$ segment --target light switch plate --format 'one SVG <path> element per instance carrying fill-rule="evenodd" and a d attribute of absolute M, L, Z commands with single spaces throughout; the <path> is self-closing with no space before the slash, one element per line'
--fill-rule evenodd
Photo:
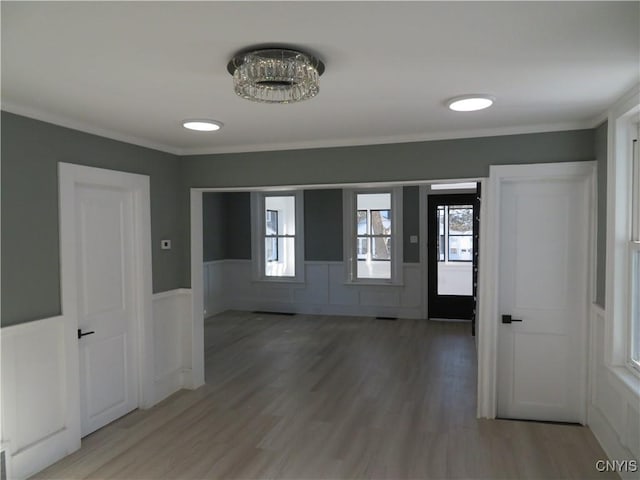
<path fill-rule="evenodd" d="M 161 249 L 166 250 L 167 250 L 171 249 L 171 240 L 161 240 Z"/>
<path fill-rule="evenodd" d="M 418 243 L 418 236 L 416 235 L 411 235 L 410 238 L 410 243 L 414 244 Z"/>

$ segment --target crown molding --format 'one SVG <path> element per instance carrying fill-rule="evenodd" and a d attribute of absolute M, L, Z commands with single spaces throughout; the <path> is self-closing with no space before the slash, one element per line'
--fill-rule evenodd
<path fill-rule="evenodd" d="M 158 143 L 142 138 L 98 127 L 89 126 L 62 116 L 53 114 L 29 107 L 25 107 L 9 102 L 3 101 L 1 110 L 90 134 L 179 156 L 239 153 L 345 147 L 366 146 L 406 143 L 513 135 L 575 130 L 594 128 L 606 120 L 606 113 L 598 116 L 588 121 L 542 124 L 494 128 L 412 134 L 377 137 L 358 137 L 343 139 L 331 139 L 311 141 L 253 144 L 223 147 L 184 148 Z"/>
<path fill-rule="evenodd" d="M 472 138 L 527 134 L 587 129 L 594 128 L 592 121 L 582 122 L 557 123 L 483 129 L 452 131 L 445 131 L 434 133 L 427 133 L 378 137 L 366 137 L 332 140 L 260 144 L 255 144 L 230 147 L 204 148 L 184 148 L 179 150 L 180 156 L 195 155 L 260 152 L 269 151 L 297 150 L 323 148 L 346 147 L 404 143 L 415 143 L 429 141 L 447 140 Z"/>
<path fill-rule="evenodd" d="M 11 113 L 82 132 L 142 147 L 160 151 L 175 155 L 180 155 L 179 150 L 171 146 L 150 141 L 146 139 L 99 127 L 93 127 L 60 115 L 53 114 L 29 107 L 22 106 L 3 100 L 1 110 Z"/>

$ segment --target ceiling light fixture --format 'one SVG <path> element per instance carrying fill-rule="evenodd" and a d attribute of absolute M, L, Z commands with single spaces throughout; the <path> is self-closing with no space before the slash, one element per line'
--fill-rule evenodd
<path fill-rule="evenodd" d="M 450 110 L 464 112 L 481 110 L 490 107 L 496 101 L 494 96 L 482 94 L 474 94 L 470 95 L 466 95 L 452 98 L 447 103 Z"/>
<path fill-rule="evenodd" d="M 191 120 L 186 120 L 182 122 L 183 127 L 190 130 L 207 132 L 216 131 L 222 129 L 223 123 L 218 121 L 205 119 L 193 119 Z"/>
<path fill-rule="evenodd" d="M 316 96 L 319 91 L 319 77 L 323 74 L 325 67 L 321 61 L 308 53 L 296 50 L 280 48 L 264 48 L 241 53 L 234 56 L 228 64 L 227 69 L 233 76 L 235 93 L 240 97 L 257 102 L 286 104 L 302 101 Z"/>

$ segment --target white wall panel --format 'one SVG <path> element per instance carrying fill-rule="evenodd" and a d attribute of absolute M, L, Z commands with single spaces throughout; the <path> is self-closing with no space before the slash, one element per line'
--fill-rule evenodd
<path fill-rule="evenodd" d="M 153 295 L 154 349 L 156 402 L 160 401 L 181 388 L 189 387 L 192 355 L 191 348 L 192 323 L 190 290 L 185 289 L 179 289 Z"/>
<path fill-rule="evenodd" d="M 400 304 L 406 307 L 420 308 L 423 297 L 423 286 L 422 279 L 421 264 L 417 263 L 413 264 L 404 264 L 404 287 L 400 293 Z"/>
<path fill-rule="evenodd" d="M 13 478 L 26 478 L 51 464 L 80 447 L 79 413 L 78 408 L 77 338 L 69 320 L 60 316 L 1 329 L 2 366 L 2 443 L 6 451 L 6 459 Z"/>
<path fill-rule="evenodd" d="M 423 297 L 420 264 L 407 264 L 403 266 L 404 284 L 391 286 L 347 284 L 345 280 L 344 264 L 340 262 L 306 262 L 305 267 L 305 283 L 267 282 L 252 280 L 251 260 L 227 260 L 204 263 L 204 269 L 206 278 L 204 306 L 208 316 L 226 309 L 285 311 L 297 313 L 384 316 L 394 316 L 410 318 L 421 318 Z"/>
<path fill-rule="evenodd" d="M 632 387 L 626 385 L 612 369 L 605 364 L 604 356 L 605 334 L 605 312 L 599 307 L 593 305 L 591 309 L 590 330 L 591 335 L 590 348 L 590 385 L 591 391 L 589 409 L 588 424 L 610 459 L 619 460 L 635 460 L 640 462 L 640 400 Z M 622 478 L 637 478 L 637 473 L 627 472 L 619 472 Z M 631 381 L 637 384 L 636 389 L 640 382 L 636 379 Z"/>
<path fill-rule="evenodd" d="M 226 261 L 212 261 L 203 263 L 204 317 L 212 316 L 225 310 L 226 306 L 224 293 L 226 289 L 225 286 L 228 280 L 225 270 Z"/>
<path fill-rule="evenodd" d="M 400 292 L 397 290 L 401 287 L 376 287 L 367 288 L 355 287 L 359 289 L 359 304 L 363 306 L 374 307 L 380 306 L 383 307 L 396 307 L 400 306 Z"/>
<path fill-rule="evenodd" d="M 329 265 L 329 304 L 334 305 L 357 305 L 359 302 L 359 297 L 357 288 L 351 285 L 345 285 L 345 268 L 343 263 L 335 263 Z"/>
<path fill-rule="evenodd" d="M 304 288 L 298 288 L 294 290 L 294 296 L 293 300 L 296 304 L 319 305 L 325 305 L 329 303 L 329 265 L 326 263 L 306 263 L 306 270 Z"/>

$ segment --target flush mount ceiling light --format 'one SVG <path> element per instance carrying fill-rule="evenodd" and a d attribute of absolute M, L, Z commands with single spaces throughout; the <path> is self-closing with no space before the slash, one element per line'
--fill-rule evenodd
<path fill-rule="evenodd" d="M 464 112 L 475 111 L 485 109 L 491 106 L 495 100 L 494 96 L 482 94 L 472 94 L 456 97 L 448 100 L 447 104 L 450 110 Z"/>
<path fill-rule="evenodd" d="M 298 50 L 279 48 L 264 48 L 241 53 L 233 57 L 226 67 L 229 73 L 233 75 L 234 89 L 237 95 L 243 98 L 257 102 L 286 104 L 302 101 L 316 96 L 319 91 L 319 77 L 324 72 L 325 66 L 320 60 L 309 54 Z"/>
<path fill-rule="evenodd" d="M 223 123 L 218 121 L 205 119 L 193 119 L 189 120 L 186 120 L 182 122 L 183 127 L 190 130 L 207 132 L 216 131 L 220 129 L 223 125 Z"/>

